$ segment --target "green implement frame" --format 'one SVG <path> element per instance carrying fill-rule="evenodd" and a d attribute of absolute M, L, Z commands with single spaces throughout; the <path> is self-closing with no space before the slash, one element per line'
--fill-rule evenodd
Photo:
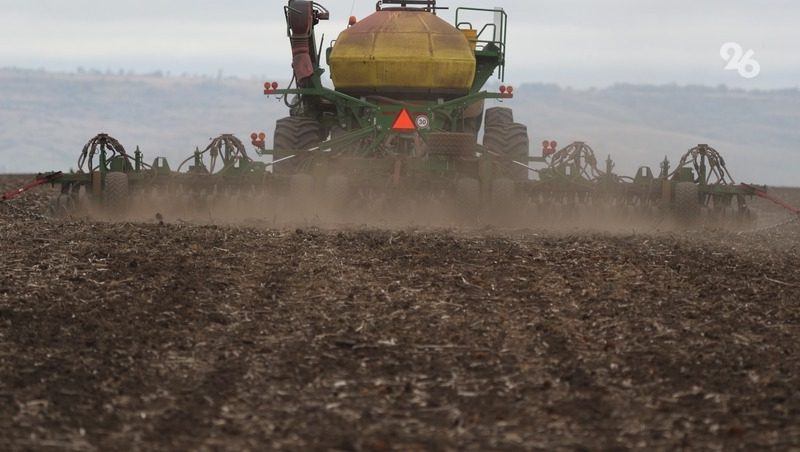
<path fill-rule="evenodd" d="M 581 203 L 675 213 L 680 220 L 693 220 L 706 210 L 721 215 L 728 211 L 748 217 L 747 197 L 765 196 L 765 187 L 735 184 L 720 153 L 701 143 L 687 152 L 673 171 L 665 158 L 657 178 L 649 167 L 641 167 L 632 179 L 614 174 L 614 163 L 609 156 L 603 166 L 588 143 L 576 142 L 556 151 L 557 142 L 544 142 L 542 157 L 531 157 L 527 126 L 514 121 L 512 109 L 501 107 L 486 108 L 486 101 L 502 101 L 513 98 L 513 89 L 501 85 L 496 93 L 485 88 L 493 74 L 504 80 L 509 16 L 501 8 L 456 8 L 454 28 L 459 29 L 474 48 L 476 64 L 473 84 L 456 94 L 451 90 L 407 93 L 409 98 L 397 99 L 377 94 L 361 97 L 324 86 L 325 69 L 321 65 L 322 54 L 331 55 L 335 42 L 325 51 L 315 35 L 315 25 L 331 16 L 324 7 L 310 0 L 289 0 L 284 10 L 293 56 L 293 79 L 285 89 L 272 82 L 264 85 L 264 95 L 282 99 L 290 114 L 277 122 L 273 148 L 268 150 L 264 134 L 251 135 L 256 154 L 273 158 L 269 163 L 252 159 L 243 143 L 231 134 L 217 136 L 203 151 L 198 148 L 173 170 L 163 156 L 147 164 L 138 148 L 131 154 L 114 138 L 102 133 L 88 142 L 80 154 L 77 171 L 46 180 L 62 186 L 57 208 L 73 206 L 84 194 L 107 205 L 122 206 L 121 199 L 152 187 L 169 192 L 189 192 L 199 197 L 231 190 L 243 192 L 263 191 L 282 196 L 297 188 L 339 200 L 369 199 L 399 192 L 419 198 L 439 196 L 446 203 L 454 200 L 471 213 L 495 207 L 528 204 L 558 204 L 568 210 Z M 384 0 L 375 6 L 390 5 L 393 11 L 413 10 L 413 14 L 437 14 L 436 0 Z M 482 129 L 483 143 L 477 143 Z"/>

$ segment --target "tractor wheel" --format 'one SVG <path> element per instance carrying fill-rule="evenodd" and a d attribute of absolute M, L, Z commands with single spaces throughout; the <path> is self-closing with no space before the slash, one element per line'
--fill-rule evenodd
<path fill-rule="evenodd" d="M 487 130 L 491 127 L 508 125 L 514 122 L 513 110 L 506 107 L 494 107 L 486 110 L 485 113 L 485 125 Z"/>
<path fill-rule="evenodd" d="M 699 220 L 700 212 L 699 189 L 696 183 L 689 182 L 680 182 L 675 185 L 674 213 L 676 220 L 683 225 L 690 225 Z"/>
<path fill-rule="evenodd" d="M 310 149 L 320 144 L 325 138 L 325 132 L 321 124 L 314 119 L 302 117 L 288 117 L 277 120 L 274 139 L 274 146 L 275 153 L 272 157 L 277 160 L 293 155 L 297 152 Z M 302 159 L 298 158 L 279 163 L 272 168 L 275 173 L 290 174 L 295 173 L 300 165 Z"/>
<path fill-rule="evenodd" d="M 523 163 L 527 163 L 527 159 L 529 155 L 530 145 L 527 126 L 519 123 L 513 123 L 508 125 L 507 125 L 505 130 L 507 146 L 506 151 L 510 157 Z M 522 169 L 527 176 L 527 170 L 522 168 Z"/>
<path fill-rule="evenodd" d="M 528 133 L 527 126 L 517 123 L 512 123 L 501 126 L 497 126 L 487 127 L 484 135 L 483 146 L 509 160 L 506 165 L 507 175 L 514 180 L 528 180 L 528 169 L 510 162 L 515 161 L 527 164 L 530 143 Z"/>
<path fill-rule="evenodd" d="M 481 204 L 481 198 L 480 183 L 477 179 L 471 178 L 461 178 L 456 183 L 456 190 L 455 197 L 457 213 L 459 219 L 471 222 L 477 221 L 478 216 Z"/>
<path fill-rule="evenodd" d="M 491 127 L 486 127 L 483 139 L 483 146 L 497 153 L 503 153 L 505 144 L 505 136 L 504 132 L 505 128 L 501 126 L 495 126 Z"/>
<path fill-rule="evenodd" d="M 113 215 L 121 215 L 126 212 L 129 202 L 129 185 L 128 174 L 121 172 L 108 172 L 105 177 L 105 185 L 103 193 L 103 200 L 104 206 L 107 212 Z"/>

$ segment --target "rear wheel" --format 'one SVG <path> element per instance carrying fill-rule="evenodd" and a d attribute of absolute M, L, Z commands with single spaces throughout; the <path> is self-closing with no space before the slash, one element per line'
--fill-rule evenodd
<path fill-rule="evenodd" d="M 506 107 L 494 107 L 486 110 L 485 113 L 485 125 L 487 129 L 491 127 L 508 125 L 514 122 L 513 110 Z"/>
<path fill-rule="evenodd" d="M 505 124 L 507 125 L 487 127 L 484 135 L 483 146 L 500 155 L 504 159 L 506 164 L 504 168 L 507 176 L 514 180 L 528 180 L 528 169 L 513 162 L 514 161 L 527 164 L 529 153 L 529 139 L 527 126 L 517 123 Z"/>
<path fill-rule="evenodd" d="M 321 124 L 314 119 L 302 117 L 286 117 L 277 121 L 275 131 L 273 160 L 279 160 L 294 155 L 298 152 L 307 150 L 319 145 L 325 138 L 325 131 Z M 273 168 L 274 173 L 291 174 L 297 172 L 303 162 L 303 156 L 299 156 L 277 164 Z"/>

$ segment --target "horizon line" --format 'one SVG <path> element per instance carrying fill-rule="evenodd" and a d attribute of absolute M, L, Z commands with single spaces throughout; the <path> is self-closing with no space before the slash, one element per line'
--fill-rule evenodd
<path fill-rule="evenodd" d="M 0 72 L 20 72 L 69 76 L 108 77 L 122 78 L 129 77 L 160 79 L 195 79 L 225 81 L 245 81 L 275 78 L 256 74 L 246 75 L 225 75 L 223 69 L 218 70 L 217 74 L 184 71 L 179 73 L 160 69 L 144 71 L 119 68 L 115 70 L 108 68 L 104 70 L 97 68 L 86 68 L 79 66 L 72 71 L 50 69 L 43 67 L 0 66 Z M 537 81 L 530 80 L 521 82 L 517 85 L 519 89 L 527 85 L 550 87 L 556 87 L 562 90 L 588 91 L 603 90 L 622 87 L 680 88 L 678 89 L 699 88 L 740 92 L 773 92 L 800 91 L 800 85 L 769 88 L 745 88 L 728 85 L 724 83 L 713 84 L 666 82 L 650 83 L 619 81 L 603 86 L 595 86 L 577 87 L 544 80 Z M 504 84 L 498 80 L 494 79 L 485 85 L 491 86 Z"/>

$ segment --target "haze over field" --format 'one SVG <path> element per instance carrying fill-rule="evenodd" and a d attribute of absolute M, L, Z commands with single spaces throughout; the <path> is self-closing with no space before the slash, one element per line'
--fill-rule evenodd
<path fill-rule="evenodd" d="M 222 133 L 235 133 L 244 140 L 253 131 L 266 131 L 271 141 L 275 120 L 288 114 L 280 101 L 261 95 L 261 80 L 163 77 L 92 73 L 67 74 L 3 69 L 0 73 L 0 172 L 30 172 L 72 168 L 82 145 L 98 132 L 109 132 L 132 150 L 139 144 L 149 160 L 162 154 L 175 164 L 190 154 L 196 146 L 205 147 L 209 138 Z M 543 139 L 554 139 L 563 144 L 580 139 L 591 144 L 602 160 L 611 153 L 621 175 L 632 175 L 641 164 L 656 168 L 665 155 L 675 162 L 687 149 L 700 142 L 712 144 L 726 156 L 736 180 L 782 185 L 797 185 L 796 169 L 800 166 L 800 128 L 800 90 L 750 92 L 720 88 L 620 85 L 600 90 L 571 90 L 543 84 L 526 84 L 517 88 L 515 100 L 505 104 L 514 108 L 517 120 L 528 125 L 534 154 Z"/>
<path fill-rule="evenodd" d="M 800 37 L 795 18 L 800 17 L 800 2 L 785 0 L 728 2 L 723 0 L 654 2 L 574 0 L 557 4 L 518 0 L 470 1 L 440 0 L 438 5 L 454 8 L 439 14 L 451 22 L 457 6 L 502 7 L 510 14 L 506 81 L 519 88 L 513 104 L 518 119 L 529 125 L 533 144 L 550 137 L 563 144 L 578 139 L 591 143 L 602 157 L 612 153 L 621 174 L 630 174 L 642 163 L 655 167 L 666 154 L 673 160 L 696 142 L 709 142 L 727 155 L 734 174 L 739 179 L 797 185 L 793 169 L 800 166 L 798 145 L 800 60 L 794 48 Z M 112 133 L 129 146 L 141 145 L 149 157 L 161 153 L 175 161 L 220 132 L 235 132 L 243 137 L 256 129 L 272 134 L 275 120 L 287 113 L 280 103 L 263 99 L 258 88 L 264 80 L 286 80 L 290 72 L 291 52 L 285 34 L 282 0 L 181 0 L 163 1 L 38 0 L 34 1 L 0 0 L 0 67 L 27 68 L 0 72 L 0 171 L 33 171 L 71 167 L 78 149 L 99 130 Z M 332 17 L 317 28 L 329 41 L 337 36 L 351 14 L 362 18 L 374 11 L 375 0 L 327 0 Z M 724 43 L 737 42 L 762 68 L 757 77 L 747 78 L 726 67 L 719 50 Z M 492 18 L 470 17 L 478 25 Z M 148 77 L 130 74 L 162 74 Z"/>

